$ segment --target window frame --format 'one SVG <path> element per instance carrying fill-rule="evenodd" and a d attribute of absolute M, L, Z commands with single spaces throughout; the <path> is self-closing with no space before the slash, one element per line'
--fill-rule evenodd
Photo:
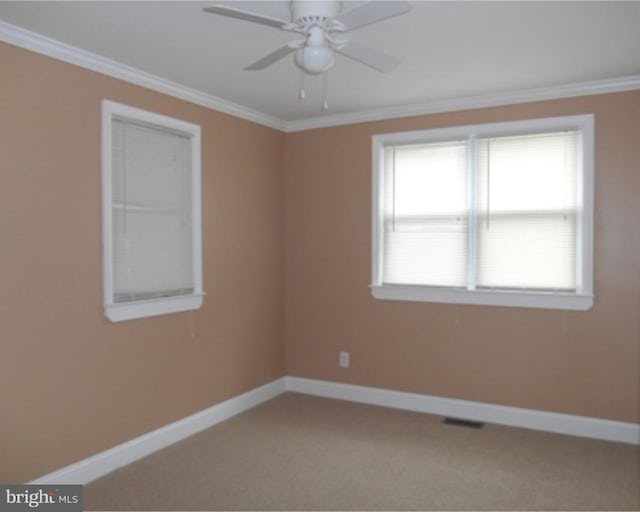
<path fill-rule="evenodd" d="M 201 141 L 200 126 L 181 120 L 104 99 L 102 103 L 101 164 L 102 205 L 103 281 L 103 303 L 105 316 L 113 322 L 199 309 L 203 303 L 202 274 L 201 209 Z M 190 142 L 192 206 L 191 224 L 192 234 L 192 266 L 194 290 L 189 294 L 119 302 L 114 301 L 113 212 L 112 124 L 114 119 L 127 121 L 178 133 L 188 138 Z"/>
<path fill-rule="evenodd" d="M 593 215 L 594 193 L 594 114 L 577 115 L 460 126 L 372 135 L 372 200 L 371 293 L 375 299 L 462 304 L 576 310 L 589 310 L 593 304 Z M 387 284 L 383 282 L 384 226 L 384 149 L 389 146 L 408 144 L 444 142 L 456 139 L 473 139 L 496 136 L 514 136 L 548 132 L 575 129 L 578 133 L 577 220 L 576 233 L 577 237 L 576 266 L 577 292 L 522 290 L 477 290 L 440 286 Z M 478 249 L 474 246 L 470 251 Z"/>

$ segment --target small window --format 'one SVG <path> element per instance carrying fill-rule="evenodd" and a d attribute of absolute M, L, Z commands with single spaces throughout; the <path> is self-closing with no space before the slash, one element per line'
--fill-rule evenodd
<path fill-rule="evenodd" d="M 104 100 L 102 107 L 102 173 L 104 306 L 107 319 L 117 321 L 196 309 L 202 305 L 201 223 L 200 208 L 200 128 L 196 125 Z"/>
<path fill-rule="evenodd" d="M 592 307 L 593 157 L 593 116 L 585 115 L 381 135 L 373 136 L 373 207 L 372 292 L 375 298 L 403 300 L 584 310 Z"/>

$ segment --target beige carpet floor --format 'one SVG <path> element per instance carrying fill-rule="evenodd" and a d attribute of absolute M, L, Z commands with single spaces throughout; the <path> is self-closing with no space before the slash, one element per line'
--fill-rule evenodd
<path fill-rule="evenodd" d="M 133 464 L 120 469 L 84 487 L 86 510 L 535 510 L 640 510 L 640 452 L 638 446 L 547 433 L 487 424 L 482 430 L 441 424 L 441 417 L 287 393 Z"/>

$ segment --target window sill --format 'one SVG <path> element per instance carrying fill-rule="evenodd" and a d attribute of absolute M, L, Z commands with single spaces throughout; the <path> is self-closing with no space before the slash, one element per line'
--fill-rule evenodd
<path fill-rule="evenodd" d="M 146 300 L 141 300 L 133 302 L 112 304 L 105 304 L 105 316 L 112 322 L 116 322 L 133 319 L 160 315 L 198 309 L 202 306 L 203 294 L 189 295 Z"/>
<path fill-rule="evenodd" d="M 426 302 L 514 307 L 570 310 L 587 311 L 593 306 L 593 294 L 588 294 L 521 291 L 494 291 L 478 290 L 474 291 L 448 288 L 442 288 L 412 285 L 371 285 L 371 293 L 375 299 Z"/>

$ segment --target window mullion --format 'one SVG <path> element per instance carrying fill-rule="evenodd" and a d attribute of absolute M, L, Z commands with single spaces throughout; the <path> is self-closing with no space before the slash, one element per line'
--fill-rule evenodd
<path fill-rule="evenodd" d="M 467 164 L 468 172 L 468 188 L 467 192 L 468 200 L 468 235 L 467 242 L 468 246 L 467 255 L 467 290 L 475 290 L 477 282 L 477 273 L 478 233 L 477 196 L 478 154 L 477 139 L 475 135 L 471 135 L 468 140 L 469 147 Z"/>

